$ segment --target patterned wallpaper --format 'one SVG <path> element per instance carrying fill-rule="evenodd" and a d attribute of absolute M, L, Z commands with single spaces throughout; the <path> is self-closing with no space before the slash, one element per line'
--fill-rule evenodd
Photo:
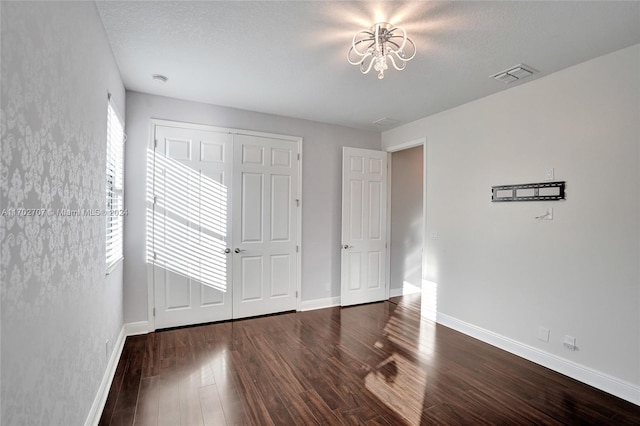
<path fill-rule="evenodd" d="M 107 351 L 111 351 L 122 326 L 122 268 L 105 278 L 104 254 L 105 218 L 100 216 L 75 216 L 83 209 L 104 209 L 105 192 L 104 173 L 105 164 L 107 91 L 112 91 L 124 113 L 124 89 L 93 2 L 64 3 L 60 2 L 1 2 L 1 133 L 2 143 L 0 179 L 1 372 L 1 424 L 6 425 L 30 424 L 63 425 L 83 424 L 95 397 L 107 364 Z M 106 338 L 112 345 L 105 349 Z"/>

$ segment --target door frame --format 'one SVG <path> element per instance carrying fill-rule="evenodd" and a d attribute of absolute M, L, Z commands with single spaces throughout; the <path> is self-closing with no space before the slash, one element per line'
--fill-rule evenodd
<path fill-rule="evenodd" d="M 423 146 L 423 188 L 422 223 L 423 227 L 422 238 L 422 273 L 421 280 L 424 281 L 426 274 L 426 252 L 425 248 L 426 244 L 425 233 L 426 233 L 427 215 L 427 137 L 423 137 L 416 139 L 382 148 L 385 152 L 392 153 L 419 146 Z M 388 180 L 387 203 L 387 240 L 389 243 L 389 249 L 386 254 L 386 279 L 388 284 L 386 298 L 390 299 L 391 253 L 391 193 L 392 161 L 389 160 Z"/>
<path fill-rule="evenodd" d="M 211 131 L 223 133 L 238 134 L 286 140 L 297 142 L 299 155 L 297 160 L 298 184 L 296 189 L 298 202 L 297 206 L 298 210 L 296 227 L 297 231 L 296 244 L 299 249 L 296 253 L 296 283 L 295 287 L 296 295 L 296 311 L 301 311 L 301 261 L 303 248 L 301 243 L 302 229 L 302 206 L 303 202 L 302 193 L 302 179 L 303 139 L 302 137 L 272 133 L 239 129 L 162 119 L 151 118 L 149 122 L 149 134 L 147 148 L 149 150 L 155 150 L 155 126 L 162 126 L 184 128 L 192 130 Z M 155 266 L 150 262 L 146 262 L 147 278 L 148 332 L 155 331 L 155 290 L 153 270 Z M 148 229 L 145 225 L 145 258 L 147 249 L 146 245 L 149 236 L 147 234 Z M 147 199 L 147 211 L 153 211 L 153 203 Z M 145 160 L 146 169 L 147 173 L 149 165 Z M 149 185 L 147 181 L 146 188 Z"/>

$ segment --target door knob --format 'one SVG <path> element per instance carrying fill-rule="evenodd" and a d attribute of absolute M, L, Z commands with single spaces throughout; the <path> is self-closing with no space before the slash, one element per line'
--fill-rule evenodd
<path fill-rule="evenodd" d="M 227 254 L 231 253 L 231 249 L 230 248 L 226 248 L 224 251 L 225 254 Z"/>
<path fill-rule="evenodd" d="M 347 244 L 345 244 L 341 247 L 344 249 L 347 249 L 352 248 L 354 247 Z"/>
<path fill-rule="evenodd" d="M 245 249 L 236 248 L 234 251 L 236 254 L 246 251 Z"/>

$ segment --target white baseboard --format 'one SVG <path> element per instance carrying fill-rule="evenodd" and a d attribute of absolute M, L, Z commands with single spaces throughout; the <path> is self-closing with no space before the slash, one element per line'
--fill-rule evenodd
<path fill-rule="evenodd" d="M 104 375 L 88 416 L 85 422 L 85 426 L 97 426 L 100 420 L 111 386 L 119 360 L 120 360 L 126 337 L 131 336 L 149 333 L 149 325 L 148 321 L 139 321 L 141 322 L 126 323 L 122 327 L 107 365 Z"/>
<path fill-rule="evenodd" d="M 120 359 L 126 337 L 125 332 L 125 327 L 123 326 L 119 334 L 108 362 L 104 375 L 88 416 L 85 422 L 85 426 L 97 426 L 100 420 L 107 398 L 118 363 Z"/>
<path fill-rule="evenodd" d="M 137 335 L 146 334 L 150 332 L 149 327 L 149 321 L 140 321 L 138 322 L 133 322 L 124 324 L 123 328 L 126 336 L 133 336 Z"/>
<path fill-rule="evenodd" d="M 300 304 L 300 311 L 307 311 L 326 308 L 330 307 L 339 306 L 340 304 L 340 297 L 331 297 L 333 298 L 317 299 L 306 301 L 302 301 Z"/>
<path fill-rule="evenodd" d="M 389 297 L 396 297 L 403 296 L 403 288 L 394 288 L 389 290 Z"/>
<path fill-rule="evenodd" d="M 436 322 L 442 325 L 472 337 L 560 373 L 640 406 L 640 386 L 625 381 L 577 363 L 573 362 L 490 331 L 442 313 L 438 313 Z"/>

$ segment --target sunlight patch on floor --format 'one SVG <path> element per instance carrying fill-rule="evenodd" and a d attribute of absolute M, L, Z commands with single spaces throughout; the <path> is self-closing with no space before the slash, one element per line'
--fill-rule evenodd
<path fill-rule="evenodd" d="M 420 425 L 425 390 L 427 381 L 426 372 L 418 370 L 414 364 L 398 353 L 394 353 L 375 367 L 365 378 L 365 387 L 389 408 L 407 420 L 409 425 Z"/>
<path fill-rule="evenodd" d="M 409 425 L 421 425 L 422 413 L 427 385 L 427 372 L 418 366 L 423 364 L 415 359 L 408 359 L 402 354 L 411 353 L 416 353 L 417 358 L 428 359 L 434 354 L 435 346 L 435 324 L 437 309 L 438 283 L 423 279 L 421 287 L 404 281 L 402 291 L 403 296 L 420 294 L 420 319 L 416 315 L 414 320 L 407 320 L 395 315 L 389 318 L 384 329 L 384 338 L 375 342 L 374 346 L 378 349 L 391 350 L 392 354 L 370 369 L 364 380 L 365 387 L 390 409 L 406 420 Z M 407 298 L 404 303 L 414 303 L 415 297 Z M 411 315 L 412 309 L 402 310 L 405 315 Z M 398 306 L 404 306 L 401 301 Z"/>
<path fill-rule="evenodd" d="M 402 294 L 403 295 L 417 294 L 422 292 L 422 289 L 418 286 L 412 284 L 406 281 L 403 281 L 403 285 Z"/>

